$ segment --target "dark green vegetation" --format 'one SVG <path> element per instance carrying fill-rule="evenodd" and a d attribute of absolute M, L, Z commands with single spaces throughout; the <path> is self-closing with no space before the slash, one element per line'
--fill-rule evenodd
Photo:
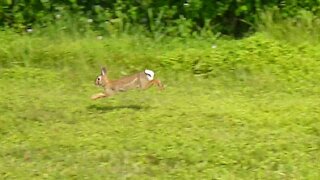
<path fill-rule="evenodd" d="M 67 16 L 71 13 L 75 23 L 80 24 L 87 21 L 88 18 L 93 20 L 93 25 L 95 29 L 103 33 L 114 34 L 116 29 L 117 32 L 135 32 L 142 29 L 155 36 L 162 34 L 173 36 L 180 36 L 184 37 L 197 34 L 220 33 L 236 36 L 240 36 L 249 31 L 256 29 L 256 23 L 259 22 L 260 13 L 267 9 L 279 10 L 280 17 L 297 17 L 302 11 L 307 11 L 315 15 L 319 14 L 320 0 L 245 0 L 225 0 L 221 1 L 215 0 L 172 0 L 168 1 L 162 0 L 61 0 L 50 1 L 46 0 L 2 0 L 0 3 L 0 26 L 7 26 L 22 30 L 38 25 L 43 27 L 55 23 L 57 19 Z"/>

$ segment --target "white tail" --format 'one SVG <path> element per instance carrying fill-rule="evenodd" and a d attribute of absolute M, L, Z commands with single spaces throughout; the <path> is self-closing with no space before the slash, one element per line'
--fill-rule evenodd
<path fill-rule="evenodd" d="M 154 79 L 154 77 L 155 73 L 151 70 L 146 69 L 145 71 L 144 71 L 147 76 L 147 79 L 150 81 Z"/>

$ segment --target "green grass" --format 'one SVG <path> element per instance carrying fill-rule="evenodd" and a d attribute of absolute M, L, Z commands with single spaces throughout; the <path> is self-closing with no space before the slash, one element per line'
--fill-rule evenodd
<path fill-rule="evenodd" d="M 317 179 L 320 175 L 320 138 L 320 125 L 319 121 L 320 101 L 318 94 L 289 93 L 270 89 L 264 90 L 242 84 L 228 84 L 216 79 L 203 79 L 179 75 L 178 80 L 170 80 L 169 76 L 158 74 L 166 83 L 166 91 L 160 93 L 154 88 L 144 91 L 132 91 L 120 94 L 111 98 L 94 101 L 89 100 L 90 95 L 102 90 L 95 87 L 91 81 L 77 82 L 56 71 L 31 68 L 13 68 L 3 70 L 0 75 L 0 83 L 2 87 L 0 95 L 0 160 L 0 177 L 14 179 L 48 178 L 53 179 L 71 178 L 76 179 L 123 179 L 127 178 L 138 179 L 270 179 Z"/>
<path fill-rule="evenodd" d="M 182 179 L 319 179 L 320 175 L 320 99 L 319 95 L 320 61 L 319 47 L 307 44 L 295 46 L 258 34 L 241 40 L 165 39 L 159 42 L 139 36 L 106 37 L 98 41 L 93 33 L 83 37 L 71 37 L 63 35 L 55 38 L 38 35 L 19 35 L 0 31 L 0 177 L 4 179 Z M 110 76 L 114 78 L 147 68 L 153 69 L 166 86 L 165 92 L 158 92 L 155 87 L 145 91 L 133 91 L 122 93 L 110 98 L 94 101 L 90 100 L 91 95 L 103 91 L 92 84 L 102 65 L 108 65 Z M 218 46 L 212 49 L 212 43 Z"/>

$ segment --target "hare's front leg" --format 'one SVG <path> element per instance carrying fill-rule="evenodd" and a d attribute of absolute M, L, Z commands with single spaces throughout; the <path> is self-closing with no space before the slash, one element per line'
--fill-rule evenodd
<path fill-rule="evenodd" d="M 97 94 L 96 94 L 92 96 L 91 97 L 92 100 L 95 100 L 100 98 L 104 98 L 112 95 L 105 93 L 99 93 Z"/>
<path fill-rule="evenodd" d="M 106 94 L 102 93 L 97 93 L 99 94 L 92 95 L 91 98 L 92 100 L 96 100 L 97 99 L 106 97 Z"/>
<path fill-rule="evenodd" d="M 115 93 L 113 90 L 109 89 L 105 89 L 105 92 L 103 93 L 99 93 L 92 96 L 91 95 L 91 99 L 96 100 L 96 99 L 108 97 L 114 95 Z"/>

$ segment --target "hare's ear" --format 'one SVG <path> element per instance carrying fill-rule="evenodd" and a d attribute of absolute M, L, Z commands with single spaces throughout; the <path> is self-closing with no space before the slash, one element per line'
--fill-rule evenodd
<path fill-rule="evenodd" d="M 107 73 L 107 71 L 105 67 L 102 67 L 101 70 L 101 75 L 105 76 Z"/>

